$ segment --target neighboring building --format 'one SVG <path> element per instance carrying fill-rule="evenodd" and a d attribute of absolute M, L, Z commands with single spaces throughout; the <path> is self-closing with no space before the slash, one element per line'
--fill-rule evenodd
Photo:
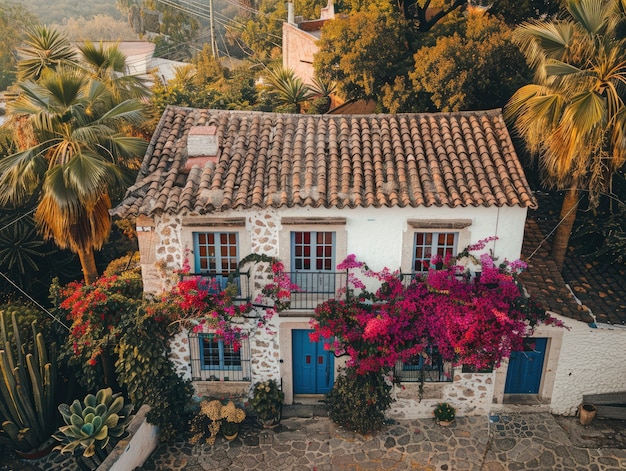
<path fill-rule="evenodd" d="M 153 80 L 151 73 L 156 73 L 160 78 L 166 82 L 174 78 L 175 68 L 187 65 L 185 62 L 179 62 L 161 58 L 154 58 L 155 44 L 147 41 L 93 41 L 97 46 L 102 45 L 105 49 L 116 45 L 126 57 L 127 70 L 126 75 L 138 76 L 142 78 L 150 84 Z"/>
<path fill-rule="evenodd" d="M 157 294 L 170 288 L 175 279 L 170 276 L 188 257 L 192 271 L 215 277 L 234 271 L 240 259 L 253 252 L 279 258 L 304 292 L 293 294 L 291 308 L 273 317 L 274 336 L 257 331 L 238 353 L 209 335 L 184 333 L 174 341 L 175 360 L 187 378 L 192 378 L 199 394 L 222 394 L 235 390 L 246 393 L 253 382 L 269 378 L 281 380 L 288 404 L 298 400 L 299 395 L 322 394 L 331 387 L 341 361 L 308 340 L 309 322 L 316 304 L 331 297 L 345 281 L 345 273 L 336 273 L 336 265 L 352 252 L 376 271 L 386 267 L 408 273 L 421 270 L 432 254 L 455 252 L 490 235 L 499 238 L 488 246 L 499 259 L 517 259 L 521 252 L 527 210 L 536 205 L 499 110 L 455 113 L 345 116 L 337 115 L 296 115 L 167 107 L 155 131 L 137 179 L 113 214 L 136 219 L 145 292 Z M 445 399 L 457 405 L 461 414 L 483 414 L 503 399 L 497 391 L 500 373 L 463 373 L 444 364 L 430 372 L 423 402 L 417 403 L 418 383 L 410 365 L 398 365 L 406 389 L 398 390 L 392 413 L 397 416 L 428 416 L 435 402 Z M 248 277 L 239 277 L 241 296 L 254 298 L 267 275 L 263 269 L 252 267 Z M 244 320 L 251 328 L 254 321 Z"/>

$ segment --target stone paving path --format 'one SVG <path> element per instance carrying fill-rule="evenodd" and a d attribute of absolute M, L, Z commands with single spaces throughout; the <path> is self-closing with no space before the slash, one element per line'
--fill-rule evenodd
<path fill-rule="evenodd" d="M 388 425 L 379 433 L 366 437 L 344 430 L 325 417 L 287 418 L 274 430 L 251 428 L 231 443 L 220 437 L 213 447 L 206 445 L 192 445 L 183 441 L 160 445 L 139 471 L 217 471 L 282 470 L 305 471 L 414 470 L 423 471 L 524 471 L 528 470 L 599 471 L 613 471 L 626 470 L 626 448 L 623 442 L 614 442 L 622 448 L 588 448 L 572 444 L 572 434 L 586 436 L 594 431 L 578 426 L 575 418 L 556 418 L 547 413 L 502 413 L 485 417 L 460 417 L 449 427 L 441 427 L 430 419 L 396 421 Z M 76 462 L 55 453 L 33 464 L 32 470 L 77 471 Z"/>
<path fill-rule="evenodd" d="M 431 420 L 398 421 L 376 435 L 364 437 L 338 427 L 326 418 L 286 418 L 279 429 L 262 431 L 257 435 L 229 442 L 218 440 L 214 446 L 191 446 L 182 442 L 158 448 L 142 469 L 146 471 L 159 470 L 184 470 L 195 471 L 218 470 L 290 470 L 301 471 L 420 470 L 426 471 L 466 470 L 479 471 L 530 470 L 617 471 L 626 469 L 626 450 L 613 448 L 588 449 L 574 446 L 563 429 L 550 414 L 515 414 L 484 417 L 461 417 L 449 428 L 438 426 Z"/>

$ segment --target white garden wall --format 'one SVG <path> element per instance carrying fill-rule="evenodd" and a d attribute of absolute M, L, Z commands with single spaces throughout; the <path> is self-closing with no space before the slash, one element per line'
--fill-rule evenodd
<path fill-rule="evenodd" d="M 601 324 L 595 329 L 582 322 L 556 316 L 572 329 L 563 333 L 563 338 L 552 397 L 551 412 L 560 415 L 574 415 L 585 394 L 596 394 L 613 392 L 626 391 L 626 327 Z"/>

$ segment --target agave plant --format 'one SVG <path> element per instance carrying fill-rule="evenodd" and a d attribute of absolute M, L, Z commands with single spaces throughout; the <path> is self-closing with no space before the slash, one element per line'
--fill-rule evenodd
<path fill-rule="evenodd" d="M 78 446 L 83 448 L 83 457 L 88 458 L 97 453 L 102 459 L 102 452 L 109 443 L 111 437 L 118 439 L 123 435 L 132 418 L 131 413 L 133 409 L 133 404 L 124 404 L 124 399 L 120 393 L 113 394 L 111 388 L 98 390 L 97 395 L 89 394 L 84 398 L 82 405 L 77 398 L 71 405 L 61 404 L 58 408 L 66 425 L 59 428 L 60 433 L 53 438 L 65 443 L 54 448 L 62 453 L 73 452 Z"/>

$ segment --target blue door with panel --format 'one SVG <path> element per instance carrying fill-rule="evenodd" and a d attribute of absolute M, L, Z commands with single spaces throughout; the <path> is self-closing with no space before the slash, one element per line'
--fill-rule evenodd
<path fill-rule="evenodd" d="M 547 338 L 528 338 L 524 340 L 524 350 L 520 351 L 512 352 L 509 362 L 505 387 L 505 394 L 536 394 L 539 392 L 547 344 Z"/>
<path fill-rule="evenodd" d="M 324 349 L 324 342 L 311 342 L 309 338 L 309 334 L 312 330 L 292 330 L 292 337 L 293 365 L 293 388 L 294 394 L 324 394 L 330 391 L 333 385 L 334 379 L 334 357 L 333 353 Z"/>

